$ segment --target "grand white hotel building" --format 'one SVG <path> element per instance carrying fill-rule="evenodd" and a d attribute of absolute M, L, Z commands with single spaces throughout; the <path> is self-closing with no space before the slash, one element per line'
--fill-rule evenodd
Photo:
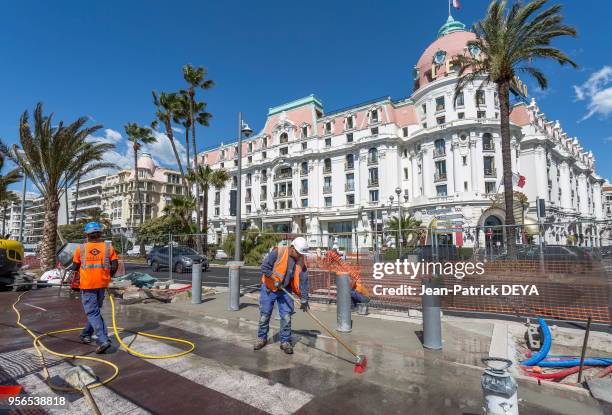
<path fill-rule="evenodd" d="M 447 242 L 467 246 L 483 244 L 482 226 L 501 225 L 504 221 L 503 204 L 493 202 L 503 190 L 498 98 L 494 85 L 469 85 L 453 100 L 458 68 L 452 61 L 456 55 L 480 52 L 468 49 L 467 42 L 476 37 L 463 24 L 450 18 L 438 31 L 438 38 L 427 47 L 417 62 L 413 72 L 414 92 L 410 97 L 394 101 L 389 96 L 326 114 L 322 102 L 313 95 L 270 108 L 263 129 L 242 143 L 242 218 L 246 225 L 282 232 L 307 233 L 313 246 L 327 246 L 336 241 L 348 249 L 371 246 L 373 241 L 367 231 L 382 228 L 390 216 L 397 216 L 398 188 L 403 212 L 410 212 L 426 226 L 464 227 L 463 231 L 448 233 Z M 550 243 L 573 243 L 586 246 L 598 246 L 602 231 L 596 220 L 603 219 L 601 179 L 596 173 L 593 155 L 563 131 L 558 121 L 549 121 L 535 102 L 515 104 L 511 115 L 512 169 L 526 177 L 526 186 L 520 190 L 527 196 L 529 204 L 515 212 L 517 223 L 536 224 L 536 197 L 546 200 L 546 240 Z M 201 153 L 201 161 L 214 169 L 223 168 L 235 176 L 224 189 L 211 189 L 209 200 L 209 239 L 214 242 L 235 229 L 235 217 L 230 214 L 230 192 L 237 187 L 237 146 L 235 142 Z M 501 231 L 493 237 L 503 242 Z"/>

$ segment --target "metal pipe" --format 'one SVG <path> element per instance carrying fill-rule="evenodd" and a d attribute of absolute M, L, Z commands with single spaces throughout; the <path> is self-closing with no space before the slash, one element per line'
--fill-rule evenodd
<path fill-rule="evenodd" d="M 192 265 L 192 293 L 191 304 L 198 304 L 202 303 L 202 297 L 201 293 L 202 289 L 202 273 L 201 271 L 202 267 L 201 263 L 194 262 Z"/>
<path fill-rule="evenodd" d="M 240 304 L 240 278 L 239 274 L 241 262 L 239 261 L 228 261 L 229 271 L 229 281 L 228 285 L 229 291 L 229 311 L 238 311 Z"/>
<path fill-rule="evenodd" d="M 238 161 L 237 179 L 236 202 L 236 217 L 235 240 L 235 261 L 241 261 L 241 194 L 242 186 L 241 182 L 242 164 L 242 125 L 243 123 L 241 111 L 238 114 L 238 149 L 237 153 Z"/>
<path fill-rule="evenodd" d="M 589 335 L 590 331 L 592 317 L 590 314 L 588 317 L 586 330 L 583 342 L 583 346 L 582 346 L 580 362 L 577 383 L 581 383 L 582 377 L 582 372 L 584 364 L 585 357 L 588 340 Z"/>
<path fill-rule="evenodd" d="M 340 332 L 352 332 L 351 307 L 351 294 L 350 279 L 347 272 L 337 273 L 336 282 L 336 286 L 337 294 L 336 292 L 337 312 L 337 325 L 336 330 Z"/>

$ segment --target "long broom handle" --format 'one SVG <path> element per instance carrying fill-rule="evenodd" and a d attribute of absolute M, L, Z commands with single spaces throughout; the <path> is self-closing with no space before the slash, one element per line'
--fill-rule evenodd
<path fill-rule="evenodd" d="M 308 310 L 305 312 L 316 322 L 331 336 L 335 339 L 350 353 L 356 358 L 359 358 L 356 352 L 338 336 L 334 333 L 318 318 Z M 301 304 L 299 300 L 298 300 L 290 293 L 283 287 L 279 287 L 297 304 Z"/>

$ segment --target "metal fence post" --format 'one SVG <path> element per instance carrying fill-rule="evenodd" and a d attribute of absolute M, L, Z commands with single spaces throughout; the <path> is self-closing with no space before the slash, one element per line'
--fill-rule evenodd
<path fill-rule="evenodd" d="M 229 279 L 228 283 L 229 291 L 229 311 L 238 311 L 240 307 L 240 268 L 243 263 L 242 261 L 228 261 L 229 271 Z"/>
<path fill-rule="evenodd" d="M 342 272 L 344 273 L 338 273 L 336 279 L 336 286 L 337 294 L 336 292 L 337 312 L 337 325 L 336 330 L 340 332 L 351 332 L 352 328 L 351 311 L 351 300 L 350 279 L 348 273 Z"/>
<path fill-rule="evenodd" d="M 168 261 L 169 277 L 169 281 L 172 282 L 173 280 L 173 243 L 172 234 L 169 234 L 169 254 Z"/>
<path fill-rule="evenodd" d="M 201 263 L 196 263 L 194 262 L 192 266 L 192 296 L 191 300 L 192 304 L 198 304 L 202 303 L 202 297 L 201 293 L 202 289 L 202 275 L 201 271 L 202 267 Z"/>

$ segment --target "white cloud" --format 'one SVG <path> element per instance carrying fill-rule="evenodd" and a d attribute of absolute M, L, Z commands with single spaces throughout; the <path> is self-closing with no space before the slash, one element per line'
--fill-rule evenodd
<path fill-rule="evenodd" d="M 173 131 L 177 133 L 182 134 L 184 133 L 184 129 L 177 127 L 171 127 Z"/>
<path fill-rule="evenodd" d="M 605 143 L 606 142 L 608 142 L 612 143 L 612 136 L 611 136 L 604 138 Z"/>
<path fill-rule="evenodd" d="M 89 141 L 104 143 L 108 143 L 118 145 L 122 140 L 122 135 L 118 131 L 108 128 L 103 130 L 104 135 L 100 136 L 96 135 L 90 135 L 88 138 Z"/>
<path fill-rule="evenodd" d="M 598 114 L 603 117 L 608 117 L 612 112 L 612 66 L 605 66 L 590 75 L 588 80 L 581 85 L 574 85 L 574 90 L 576 95 L 576 99 L 580 101 L 584 100 L 587 101 L 587 113 L 580 121 L 586 120 L 596 114 Z"/>
<path fill-rule="evenodd" d="M 155 143 L 147 144 L 145 151 L 149 152 L 156 162 L 156 164 L 169 168 L 178 169 L 175 156 L 170 141 L 165 133 L 153 130 L 153 134 L 157 140 Z M 174 142 L 182 164 L 184 169 L 186 168 L 185 159 L 186 161 L 186 153 L 184 145 L 180 141 L 175 138 Z"/>

